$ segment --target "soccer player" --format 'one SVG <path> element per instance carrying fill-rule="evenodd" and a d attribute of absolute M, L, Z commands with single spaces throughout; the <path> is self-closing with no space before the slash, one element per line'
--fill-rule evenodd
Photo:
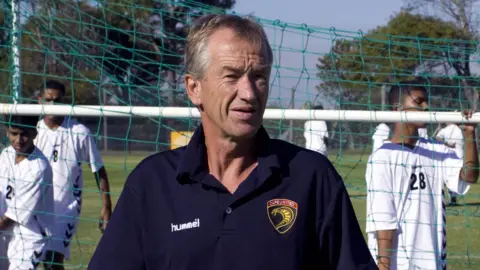
<path fill-rule="evenodd" d="M 323 155 L 281 140 L 271 139 L 262 125 L 263 117 L 268 97 L 273 54 L 264 30 L 256 21 L 229 14 L 203 16 L 191 26 L 186 43 L 186 68 L 185 83 L 188 96 L 200 111 L 202 123 L 196 130 L 187 146 L 155 154 L 142 161 L 128 177 L 108 227 L 101 239 L 88 266 L 88 270 L 205 269 L 211 270 L 238 269 L 258 270 L 273 269 L 291 270 L 308 269 L 336 269 L 340 270 L 377 269 L 362 234 L 344 183 L 328 158 Z"/>
<path fill-rule="evenodd" d="M 328 145 L 328 141 L 329 135 L 326 122 L 321 120 L 307 120 L 304 125 L 304 135 L 306 142 L 306 148 L 313 151 L 318 152 L 328 157 L 328 151 L 327 149 Z M 323 106 L 318 105 L 313 108 L 315 110 L 323 110 Z"/>
<path fill-rule="evenodd" d="M 464 153 L 464 141 L 463 134 L 461 128 L 457 125 L 453 123 L 449 123 L 442 128 L 436 135 L 437 140 L 445 143 L 450 148 L 454 149 L 460 159 L 463 159 Z M 449 190 L 448 191 L 450 199 L 450 204 L 456 204 L 457 200 L 457 194 Z"/>
<path fill-rule="evenodd" d="M 102 212 L 103 226 L 105 227 L 111 215 L 111 203 L 107 173 L 103 165 L 103 161 L 98 151 L 94 140 L 86 126 L 68 117 L 47 115 L 38 122 L 38 135 L 34 143 L 49 159 L 53 172 L 54 195 L 55 205 L 55 226 L 53 230 L 53 239 L 51 248 L 47 255 L 47 260 L 52 261 L 51 269 L 63 269 L 64 259 L 69 259 L 70 253 L 70 242 L 76 231 L 78 220 L 81 211 L 83 183 L 82 162 L 88 163 L 99 185 L 103 200 Z M 61 103 L 65 101 L 65 86 L 59 82 L 52 80 L 46 82 L 40 93 L 39 104 Z"/>
<path fill-rule="evenodd" d="M 445 223 L 446 221 L 443 188 L 445 184 L 450 190 L 464 195 L 469 189 L 470 183 L 476 183 L 479 173 L 478 169 L 479 165 L 474 124 L 464 124 L 463 135 L 467 139 L 465 159 L 460 159 L 454 151 L 442 143 L 418 137 L 418 129 L 426 126 L 421 123 L 396 123 L 394 133 L 390 141 L 385 143 L 382 147 L 369 156 L 366 173 L 367 195 L 367 222 L 366 226 L 369 247 L 380 269 L 442 269 L 446 263 L 446 251 L 447 243 Z M 389 101 L 396 111 L 423 111 L 428 109 L 427 91 L 419 81 L 409 81 L 393 87 L 389 94 Z M 470 110 L 463 113 L 467 120 L 473 114 Z"/>
<path fill-rule="evenodd" d="M 0 231 L 7 244 L 7 252 L 9 265 L 8 269 L 36 269 L 40 263 L 45 257 L 46 249 L 50 241 L 54 207 L 53 202 L 52 177 L 52 170 L 47 159 L 39 149 L 35 147 L 33 141 L 37 133 L 36 128 L 38 117 L 34 116 L 6 116 L 6 135 L 11 145 L 3 150 L 0 156 L 0 185 L 3 197 L 1 203 L 7 207 L 0 219 Z M 7 269 L 4 263 L 1 269 Z"/>

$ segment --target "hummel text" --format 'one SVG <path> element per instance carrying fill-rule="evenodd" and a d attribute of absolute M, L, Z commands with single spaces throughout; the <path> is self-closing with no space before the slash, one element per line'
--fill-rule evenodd
<path fill-rule="evenodd" d="M 171 223 L 171 226 L 172 232 L 177 231 L 179 231 L 194 228 L 200 227 L 200 222 L 199 217 L 192 222 L 185 223 L 181 224 L 175 224 Z"/>

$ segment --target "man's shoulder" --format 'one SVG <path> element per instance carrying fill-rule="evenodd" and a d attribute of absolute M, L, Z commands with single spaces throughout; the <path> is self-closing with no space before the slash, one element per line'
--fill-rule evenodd
<path fill-rule="evenodd" d="M 371 164 L 374 161 L 382 160 L 387 161 L 391 159 L 396 159 L 398 155 L 402 155 L 403 156 L 404 151 L 411 151 L 408 147 L 393 143 L 389 141 L 385 141 L 380 147 L 371 153 L 368 159 L 367 166 Z"/>
<path fill-rule="evenodd" d="M 51 166 L 47 158 L 44 154 L 39 148 L 35 147 L 35 150 L 29 156 L 28 160 L 31 165 L 32 169 L 36 169 L 42 171 L 50 170 Z"/>
<path fill-rule="evenodd" d="M 458 158 L 454 149 L 448 146 L 443 142 L 433 138 L 428 140 L 424 139 L 423 139 L 421 144 L 422 148 L 428 150 L 428 155 L 423 155 L 426 157 L 433 158 L 438 160 L 441 156 L 444 159 L 448 158 L 452 158 L 454 159 Z"/>
<path fill-rule="evenodd" d="M 152 154 L 148 156 L 139 162 L 131 174 L 132 177 L 141 177 L 144 175 L 151 175 L 160 174 L 163 176 L 162 179 L 167 179 L 171 174 L 175 173 L 186 149 L 186 145 L 172 150 L 168 150 Z"/>
<path fill-rule="evenodd" d="M 283 166 L 298 167 L 304 170 L 319 170 L 323 169 L 326 165 L 330 166 L 332 165 L 328 158 L 324 155 L 315 151 L 310 150 L 282 140 L 276 139 L 270 139 L 271 149 L 275 155 L 279 158 L 280 165 Z"/>
<path fill-rule="evenodd" d="M 10 146 L 5 147 L 2 151 L 1 150 L 0 157 L 4 157 L 8 155 L 9 155 L 9 154 L 12 150 L 13 148 Z"/>
<path fill-rule="evenodd" d="M 86 126 L 75 119 L 65 119 L 65 127 L 68 129 L 72 130 L 75 134 L 82 135 L 86 135 L 90 133 L 90 129 Z"/>

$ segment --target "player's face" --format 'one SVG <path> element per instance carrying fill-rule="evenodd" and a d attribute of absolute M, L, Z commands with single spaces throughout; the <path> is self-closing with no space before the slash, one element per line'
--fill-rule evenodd
<path fill-rule="evenodd" d="M 9 139 L 10 145 L 14 148 L 17 153 L 27 153 L 27 151 L 34 145 L 33 141 L 35 138 L 36 134 L 36 130 L 34 129 L 24 129 L 13 127 L 8 127 L 6 131 L 7 138 Z"/>
<path fill-rule="evenodd" d="M 64 102 L 64 96 L 63 96 L 61 91 L 54 89 L 50 89 L 48 88 L 43 91 L 43 95 L 39 98 L 39 104 L 43 104 L 48 105 L 62 103 Z M 57 116 L 45 115 L 45 118 L 53 120 L 64 118 L 61 116 Z"/>
<path fill-rule="evenodd" d="M 210 38 L 208 45 L 209 62 L 203 78 L 199 81 L 187 80 L 189 96 L 192 102 L 203 110 L 202 121 L 205 128 L 217 130 L 223 136 L 239 139 L 253 137 L 261 125 L 268 96 L 271 66 L 269 60 L 267 48 L 259 44 L 254 44 L 246 40 L 236 37 L 233 31 L 229 29 L 222 29 L 214 33 Z"/>
<path fill-rule="evenodd" d="M 427 111 L 429 107 L 428 101 L 428 97 L 425 91 L 419 90 L 414 89 L 409 92 L 409 94 L 405 95 L 404 100 L 402 107 L 404 111 Z M 422 128 L 426 126 L 426 123 L 412 123 L 412 125 L 414 125 L 418 128 Z"/>

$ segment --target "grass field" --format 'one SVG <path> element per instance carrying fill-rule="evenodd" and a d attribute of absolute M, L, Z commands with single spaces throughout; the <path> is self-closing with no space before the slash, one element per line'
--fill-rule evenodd
<path fill-rule="evenodd" d="M 466 196 L 459 201 L 459 206 L 447 207 L 447 215 L 448 255 L 449 269 L 480 269 L 480 184 L 474 186 Z M 101 205 L 101 201 L 92 174 L 85 168 L 84 190 L 83 194 L 84 198 L 79 229 L 71 244 L 72 250 L 71 260 L 67 262 L 69 269 L 85 269 L 101 235 L 97 226 Z M 343 178 L 347 187 L 359 221 L 363 231 L 365 226 L 365 183 L 364 179 L 365 165 L 369 152 L 362 153 L 331 153 L 330 158 Z M 117 200 L 128 174 L 146 155 L 117 153 L 113 154 L 109 153 L 103 156 L 109 174 L 113 204 Z"/>

